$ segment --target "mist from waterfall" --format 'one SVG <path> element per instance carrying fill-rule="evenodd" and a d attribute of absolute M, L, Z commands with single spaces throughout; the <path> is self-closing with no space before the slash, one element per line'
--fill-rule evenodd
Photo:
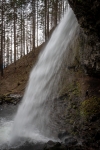
<path fill-rule="evenodd" d="M 56 78 L 56 74 L 59 74 L 59 71 L 63 57 L 64 53 L 67 57 L 66 58 L 69 63 L 68 55 L 70 52 L 69 43 L 73 40 L 75 36 L 77 31 L 78 25 L 76 18 L 71 8 L 69 8 L 64 17 L 53 33 L 48 43 L 40 55 L 37 62 L 35 66 L 32 70 L 30 75 L 28 84 L 21 104 L 20 105 L 17 113 L 14 120 L 12 135 L 12 139 L 14 139 L 20 137 L 26 137 L 39 141 L 47 141 L 51 138 L 53 137 L 53 136 L 50 131 L 49 126 L 49 118 L 50 108 L 47 101 L 51 99 L 49 98 L 54 96 L 50 94 L 53 92 L 52 91 L 56 89 L 57 84 L 58 83 L 54 84 Z"/>

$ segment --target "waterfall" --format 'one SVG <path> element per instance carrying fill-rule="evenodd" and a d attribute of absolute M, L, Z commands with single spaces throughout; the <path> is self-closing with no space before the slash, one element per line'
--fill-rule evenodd
<path fill-rule="evenodd" d="M 51 97 L 52 90 L 56 90 L 54 84 L 56 76 L 55 75 L 60 72 L 58 72 L 63 58 L 63 55 L 66 54 L 67 58 L 65 59 L 68 59 L 68 55 L 70 52 L 69 44 L 74 38 L 77 31 L 78 24 L 75 16 L 71 8 L 69 8 L 64 17 L 53 33 L 48 43 L 40 55 L 37 62 L 35 66 L 31 71 L 28 83 L 22 102 L 19 107 L 18 111 L 15 117 L 14 122 L 12 136 L 13 138 L 22 137 L 26 137 L 30 138 L 30 137 L 36 140 L 48 140 L 48 139 L 53 136 L 50 134 L 49 125 L 49 116 L 50 108 L 47 103 L 50 96 Z"/>

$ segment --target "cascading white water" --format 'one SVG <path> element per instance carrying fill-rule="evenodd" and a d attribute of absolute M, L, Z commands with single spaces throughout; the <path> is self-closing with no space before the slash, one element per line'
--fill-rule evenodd
<path fill-rule="evenodd" d="M 76 33 L 78 25 L 76 18 L 71 8 L 67 11 L 67 12 L 64 18 L 58 26 L 51 37 L 51 38 L 48 43 L 44 50 L 40 55 L 37 63 L 33 69 L 30 75 L 29 81 L 21 104 L 16 115 L 14 122 L 12 136 L 13 138 L 20 137 L 30 137 L 36 140 L 48 140 L 47 138 L 51 137 L 48 126 L 49 124 L 49 112 L 50 110 L 46 103 L 51 94 L 51 92 L 53 88 L 53 84 L 55 79 L 55 75 L 58 71 L 60 67 L 63 57 L 64 53 L 66 53 L 67 57 L 70 52 L 69 49 L 69 44 L 71 40 L 73 40 L 74 37 Z"/>

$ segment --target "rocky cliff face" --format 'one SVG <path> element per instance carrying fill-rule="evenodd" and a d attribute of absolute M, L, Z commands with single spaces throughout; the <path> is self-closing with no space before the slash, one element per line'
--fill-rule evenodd
<path fill-rule="evenodd" d="M 56 124 L 59 124 L 59 128 L 58 131 L 64 129 L 70 133 L 72 135 L 78 137 L 78 138 L 82 144 L 86 146 L 85 150 L 99 150 L 100 148 L 100 110 L 100 56 L 100 15 L 99 17 L 100 11 L 100 4 L 99 0 L 85 0 L 87 1 L 79 0 L 68 0 L 70 5 L 72 8 L 78 20 L 80 27 L 80 29 L 76 42 L 75 39 L 71 42 L 75 42 L 71 50 L 69 57 L 69 61 L 74 54 L 75 58 L 74 60 L 68 67 L 67 60 L 65 55 L 64 61 L 62 67 L 60 71 L 62 70 L 61 75 L 61 79 L 59 82 L 59 97 L 54 103 L 55 107 L 53 107 L 59 111 L 56 111 L 56 118 L 58 117 Z"/>
<path fill-rule="evenodd" d="M 84 49 L 82 54 L 83 58 L 81 62 L 81 63 L 84 67 L 87 72 L 87 74 L 92 75 L 90 76 L 100 77 L 100 14 L 100 1 L 98 0 L 68 0 L 70 5 L 72 8 L 77 18 L 81 28 L 83 30 L 84 34 L 83 38 L 84 42 Z"/>
<path fill-rule="evenodd" d="M 53 108 L 52 113 L 56 114 L 53 123 L 55 123 L 57 133 L 64 131 L 64 130 L 74 137 L 77 137 L 80 143 L 84 146 L 86 146 L 85 150 L 99 150 L 100 148 L 100 117 L 99 119 L 100 113 L 100 87 L 99 68 L 97 69 L 94 63 L 96 63 L 97 65 L 98 59 L 94 57 L 99 56 L 100 55 L 96 55 L 95 48 L 96 48 L 96 44 L 95 43 L 93 47 L 89 42 L 89 40 L 90 36 L 86 35 L 83 31 L 81 28 L 76 39 L 72 40 L 75 42 L 71 45 L 70 49 L 70 53 L 68 57 L 64 55 L 63 62 L 59 72 L 60 75 L 61 73 L 61 78 L 58 85 L 58 89 L 57 93 L 59 98 L 55 98 L 54 102 L 52 103 L 54 104 Z M 75 56 L 72 62 L 68 64 L 66 57 L 67 58 L 71 59 L 73 55 Z"/>

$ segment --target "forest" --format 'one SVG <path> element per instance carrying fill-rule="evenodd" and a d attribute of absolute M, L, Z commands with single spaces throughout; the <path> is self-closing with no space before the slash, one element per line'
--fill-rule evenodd
<path fill-rule="evenodd" d="M 33 0 L 0 0 L 0 66 L 1 76 L 3 76 L 3 69 L 12 63 L 16 64 L 16 60 L 17 60 L 26 55 L 31 51 L 35 51 L 35 48 L 42 44 L 44 42 L 48 40 L 49 36 L 51 30 L 55 28 L 60 21 L 65 12 L 68 5 L 68 4 L 67 0 L 61 0 L 63 1 L 57 0 Z"/>

